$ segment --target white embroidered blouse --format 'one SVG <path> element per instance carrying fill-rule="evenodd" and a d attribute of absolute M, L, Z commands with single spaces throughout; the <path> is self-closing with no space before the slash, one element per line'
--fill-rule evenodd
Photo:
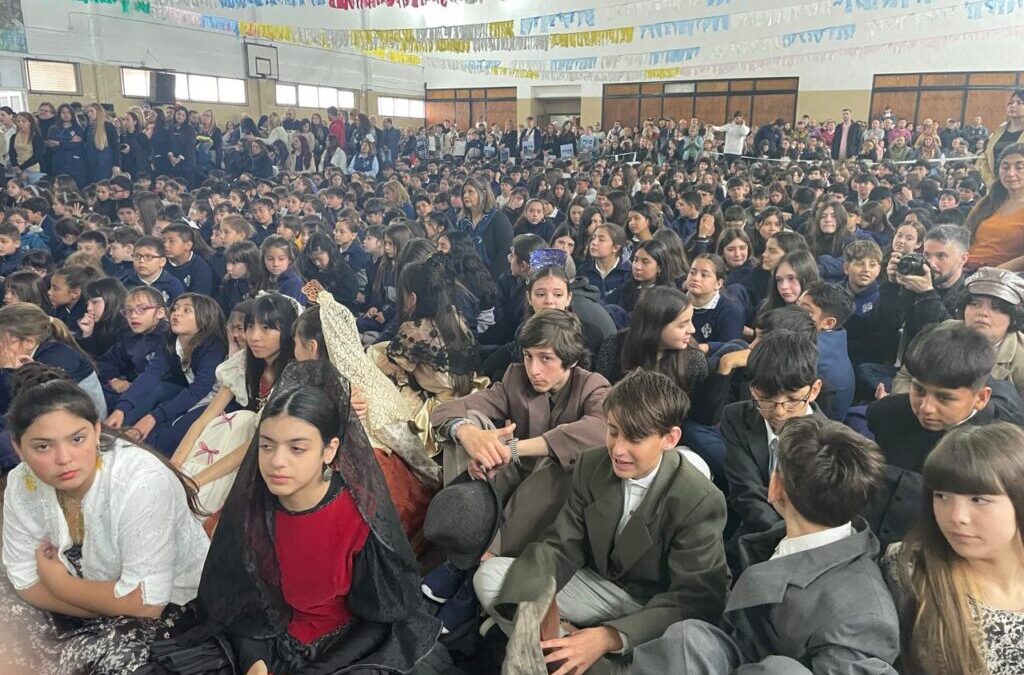
<path fill-rule="evenodd" d="M 85 531 L 81 561 L 82 577 L 88 580 L 115 581 L 115 597 L 124 597 L 141 585 L 143 603 L 150 606 L 183 605 L 195 598 L 210 542 L 199 521 L 188 508 L 184 489 L 172 472 L 153 454 L 127 441 L 111 439 L 111 448 L 100 453 L 101 463 L 94 482 L 82 502 Z M 40 481 L 23 462 L 10 472 L 4 498 L 3 525 L 3 564 L 14 589 L 25 590 L 38 582 L 35 552 L 44 541 L 52 542 L 60 552 L 60 558 L 70 572 L 75 573 L 65 553 L 73 546 L 67 522 L 60 508 L 54 488 Z"/>

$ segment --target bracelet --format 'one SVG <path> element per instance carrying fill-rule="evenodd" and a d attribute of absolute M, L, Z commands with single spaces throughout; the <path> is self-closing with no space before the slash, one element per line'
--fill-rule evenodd
<path fill-rule="evenodd" d="M 521 466 L 521 461 L 518 452 L 518 439 L 514 436 L 508 440 L 506 444 L 510 450 L 512 463 L 517 466 Z"/>

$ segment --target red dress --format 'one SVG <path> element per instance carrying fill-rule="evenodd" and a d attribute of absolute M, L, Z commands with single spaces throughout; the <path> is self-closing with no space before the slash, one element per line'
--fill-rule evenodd
<path fill-rule="evenodd" d="M 348 624 L 351 616 L 347 606 L 347 597 L 351 588 L 354 562 L 367 540 L 370 530 L 358 511 L 349 491 L 343 488 L 331 499 L 306 512 L 296 513 L 278 510 L 275 515 L 275 547 L 281 578 L 281 589 L 285 600 L 292 609 L 292 617 L 288 627 L 288 633 L 304 644 L 308 644 Z"/>

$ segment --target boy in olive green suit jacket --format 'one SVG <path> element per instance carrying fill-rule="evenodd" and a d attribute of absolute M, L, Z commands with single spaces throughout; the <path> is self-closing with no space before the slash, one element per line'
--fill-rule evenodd
<path fill-rule="evenodd" d="M 676 448 L 689 404 L 685 394 L 664 375 L 638 370 L 617 383 L 604 403 L 608 426 L 607 447 L 584 452 L 577 464 L 570 497 L 553 524 L 517 558 L 492 558 L 481 565 L 473 582 L 482 605 L 508 633 L 519 603 L 534 603 L 546 597 L 553 580 L 560 617 L 581 630 L 534 645 L 545 650 L 548 663 L 558 663 L 565 672 L 584 672 L 608 654 L 616 657 L 601 664 L 611 671 L 624 666 L 635 647 L 660 636 L 670 624 L 691 617 L 717 623 L 722 614 L 728 579 L 722 536 L 726 515 L 724 495 Z M 517 647 L 514 637 L 509 646 L 510 655 Z"/>

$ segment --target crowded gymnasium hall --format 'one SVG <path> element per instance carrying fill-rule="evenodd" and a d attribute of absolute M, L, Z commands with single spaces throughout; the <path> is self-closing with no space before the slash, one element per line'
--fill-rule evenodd
<path fill-rule="evenodd" d="M 105 0 L 0 0 L 0 529 L 0 675 L 1024 675 L 1024 76 L 1022 0 Z"/>

